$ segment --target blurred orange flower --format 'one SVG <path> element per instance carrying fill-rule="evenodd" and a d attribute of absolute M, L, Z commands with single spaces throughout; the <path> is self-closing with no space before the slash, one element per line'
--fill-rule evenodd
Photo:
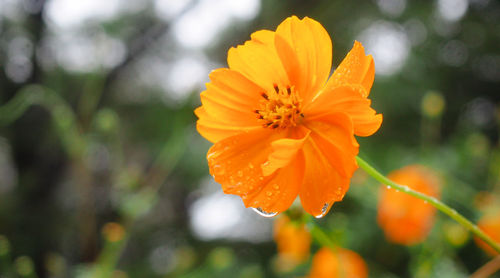
<path fill-rule="evenodd" d="M 368 269 L 362 257 L 350 250 L 340 248 L 336 248 L 334 250 L 324 247 L 314 255 L 310 273 L 308 277 L 311 278 L 334 278 L 338 277 L 353 278 L 361 278 L 368 277 Z"/>
<path fill-rule="evenodd" d="M 215 69 L 210 75 L 211 82 L 206 84 L 207 88 L 201 95 L 202 106 L 194 110 L 198 118 L 197 129 L 202 136 L 214 143 L 207 155 L 210 171 L 225 193 L 240 195 L 246 207 L 253 207 L 263 215 L 272 216 L 289 208 L 298 195 L 303 207 L 309 213 L 318 217 L 325 215 L 333 203 L 342 199 L 348 189 L 351 176 L 358 166 L 355 159 L 359 146 L 353 135 L 368 136 L 379 130 L 383 117 L 370 107 L 371 101 L 367 98 L 374 79 L 374 63 L 371 56 L 366 56 L 361 43 L 355 42 L 352 49 L 330 78 L 332 55 L 332 44 L 329 35 L 320 23 L 307 17 L 302 19 L 292 16 L 283 21 L 275 31 L 263 30 L 253 33 L 250 40 L 228 52 L 228 68 Z"/>
<path fill-rule="evenodd" d="M 377 220 L 379 225 L 384 231 L 386 238 L 392 242 L 405 245 L 411 245 L 423 241 L 430 231 L 433 225 L 436 209 L 422 200 L 418 199 L 407 194 L 398 192 L 393 189 L 389 189 L 382 187 L 380 191 Z M 419 165 L 410 165 L 389 174 L 388 178 L 397 183 L 405 185 L 414 190 L 430 196 L 439 197 L 439 179 L 431 170 Z"/>
<path fill-rule="evenodd" d="M 309 231 L 307 231 L 304 224 L 294 223 L 286 216 L 282 216 L 274 222 L 274 239 L 277 245 L 278 253 L 279 257 L 291 264 L 295 265 L 304 261 L 308 258 L 310 250 L 311 238 Z"/>
<path fill-rule="evenodd" d="M 487 214 L 479 220 L 477 225 L 481 230 L 492 238 L 496 242 L 500 243 L 500 210 L 495 211 L 497 212 Z M 492 256 L 500 255 L 495 250 L 479 238 L 475 237 L 474 239 L 477 245 L 483 249 L 487 253 Z"/>

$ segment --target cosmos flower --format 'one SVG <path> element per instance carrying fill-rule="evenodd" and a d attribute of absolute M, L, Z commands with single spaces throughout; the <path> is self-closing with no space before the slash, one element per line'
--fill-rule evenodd
<path fill-rule="evenodd" d="M 373 110 L 368 96 L 374 79 L 374 63 L 371 56 L 366 56 L 361 43 L 355 42 L 352 49 L 330 78 L 332 55 L 332 42 L 326 30 L 316 21 L 306 17 L 302 19 L 292 16 L 283 21 L 275 31 L 263 30 L 253 33 L 250 40 L 228 51 L 228 68 L 215 69 L 210 75 L 210 82 L 206 84 L 207 89 L 201 93 L 201 106 L 194 112 L 198 116 L 197 131 L 213 144 L 207 155 L 210 172 L 226 194 L 240 195 L 246 207 L 252 207 L 265 216 L 273 216 L 287 209 L 298 195 L 304 210 L 317 217 L 324 216 L 334 202 L 342 200 L 349 187 L 350 178 L 358 166 L 355 159 L 359 146 L 354 136 L 369 136 L 378 130 L 383 118 Z"/>
<path fill-rule="evenodd" d="M 368 277 L 368 269 L 362 257 L 353 251 L 337 247 L 333 251 L 325 246 L 314 255 L 310 272 L 308 278 L 334 278 L 338 277 L 361 278 Z"/>
<path fill-rule="evenodd" d="M 492 210 L 489 212 L 479 220 L 477 225 L 481 230 L 492 238 L 496 242 L 500 243 L 500 206 L 496 206 L 496 210 Z M 475 237 L 474 239 L 477 245 L 483 249 L 487 253 L 492 256 L 500 255 L 495 250 L 479 238 Z"/>
<path fill-rule="evenodd" d="M 277 245 L 278 255 L 284 260 L 293 265 L 299 264 L 307 259 L 310 253 L 311 237 L 310 233 L 306 229 L 304 223 L 294 223 L 286 216 L 282 216 L 274 222 L 274 239 Z"/>
<path fill-rule="evenodd" d="M 377 220 L 379 225 L 383 230 L 387 239 L 392 242 L 405 245 L 412 245 L 420 242 L 424 240 L 433 226 L 436 209 L 422 200 L 401 192 L 395 190 L 382 187 L 380 193 L 378 208 Z M 414 190 L 430 196 L 439 197 L 439 181 L 437 177 L 431 170 L 419 165 L 410 165 L 389 174 L 388 178 L 397 183 L 405 185 Z"/>

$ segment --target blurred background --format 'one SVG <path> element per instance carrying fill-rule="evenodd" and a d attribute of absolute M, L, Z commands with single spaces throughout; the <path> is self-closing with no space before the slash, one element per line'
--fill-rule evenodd
<path fill-rule="evenodd" d="M 375 59 L 376 77 L 371 96 L 373 107 L 385 116 L 381 129 L 370 138 L 359 138 L 361 156 L 385 173 L 409 164 L 419 163 L 435 170 L 442 178 L 441 199 L 476 223 L 500 192 L 500 148 L 499 144 L 500 98 L 500 2 L 493 0 L 446 0 L 424 1 L 392 0 L 355 1 L 245 0 L 0 0 L 0 277 L 298 277 L 307 274 L 311 260 L 291 271 L 284 271 L 276 258 L 276 246 L 272 238 L 273 219 L 264 218 L 245 208 L 238 197 L 225 195 L 209 175 L 205 155 L 211 144 L 196 133 L 193 109 L 200 105 L 199 95 L 212 69 L 226 66 L 226 50 L 247 40 L 253 31 L 274 28 L 291 14 L 311 17 L 322 23 L 333 38 L 333 66 L 338 65 L 357 39 Z M 376 221 L 378 184 L 359 169 L 344 200 L 334 205 L 330 213 L 317 223 L 330 231 L 338 244 L 355 251 L 367 262 L 371 277 L 467 277 L 491 258 L 476 246 L 469 233 L 440 213 L 431 233 L 422 244 L 406 247 L 387 242 Z"/>

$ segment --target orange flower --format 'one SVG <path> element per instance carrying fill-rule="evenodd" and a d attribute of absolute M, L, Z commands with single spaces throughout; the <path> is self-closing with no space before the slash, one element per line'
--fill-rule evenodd
<path fill-rule="evenodd" d="M 334 250 L 324 247 L 314 255 L 309 278 L 334 278 L 338 277 L 361 278 L 368 277 L 368 269 L 362 257 L 350 250 L 339 248 Z"/>
<path fill-rule="evenodd" d="M 383 229 L 386 237 L 389 241 L 405 245 L 411 245 L 423 241 L 430 231 L 434 222 L 435 208 L 421 200 L 404 193 L 400 193 L 393 189 L 389 189 L 382 187 L 380 193 L 377 218 L 379 226 Z M 404 185 L 419 192 L 435 197 L 439 197 L 439 181 L 435 174 L 428 169 L 418 165 L 410 165 L 389 174 L 388 178 L 397 183 Z"/>
<path fill-rule="evenodd" d="M 500 243 L 500 210 L 497 210 L 486 215 L 481 218 L 478 222 L 478 226 L 481 230 L 492 238 L 496 242 Z M 500 255 L 497 252 L 487 244 L 479 238 L 475 237 L 474 239 L 477 245 L 483 249 L 487 253 L 492 256 Z"/>
<path fill-rule="evenodd" d="M 286 215 L 276 220 L 274 224 L 274 239 L 277 245 L 278 253 L 281 258 L 292 264 L 297 264 L 302 262 L 308 258 L 310 250 L 311 237 L 304 224 L 293 223 Z"/>
<path fill-rule="evenodd" d="M 332 44 L 328 34 L 321 24 L 307 17 L 301 20 L 293 15 L 281 23 L 275 31 L 263 30 L 253 33 L 250 40 L 228 52 L 228 68 L 215 69 L 210 75 L 211 82 L 206 84 L 207 88 L 201 95 L 202 106 L 196 109 L 195 113 L 198 117 L 197 126 L 199 133 L 214 144 L 208 152 L 207 157 L 210 171 L 225 193 L 240 195 L 246 206 L 255 208 L 266 216 L 273 216 L 289 208 L 298 195 L 303 207 L 309 213 L 318 217 L 325 215 L 333 203 L 342 199 L 348 189 L 351 176 L 358 167 L 355 158 L 359 147 L 354 135 L 365 136 L 371 135 L 380 127 L 382 119 L 370 106 L 371 102 L 367 99 L 374 77 L 374 64 L 371 56 L 366 56 L 361 43 L 355 42 L 354 47 L 330 78 Z"/>

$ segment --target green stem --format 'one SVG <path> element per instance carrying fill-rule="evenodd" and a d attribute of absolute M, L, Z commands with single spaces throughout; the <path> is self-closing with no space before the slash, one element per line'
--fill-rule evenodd
<path fill-rule="evenodd" d="M 310 233 L 314 240 L 322 246 L 328 247 L 332 249 L 336 249 L 336 245 L 333 241 L 322 228 L 317 225 L 314 221 L 309 221 L 308 225 L 309 227 Z"/>
<path fill-rule="evenodd" d="M 500 253 L 500 245 L 497 243 L 474 224 L 460 214 L 454 209 L 448 206 L 435 198 L 410 189 L 409 187 L 404 185 L 400 185 L 392 181 L 383 175 L 375 169 L 365 161 L 359 157 L 356 157 L 358 163 L 361 168 L 378 181 L 392 188 L 400 191 L 420 199 L 430 204 L 449 216 L 485 242 L 498 252 Z"/>

